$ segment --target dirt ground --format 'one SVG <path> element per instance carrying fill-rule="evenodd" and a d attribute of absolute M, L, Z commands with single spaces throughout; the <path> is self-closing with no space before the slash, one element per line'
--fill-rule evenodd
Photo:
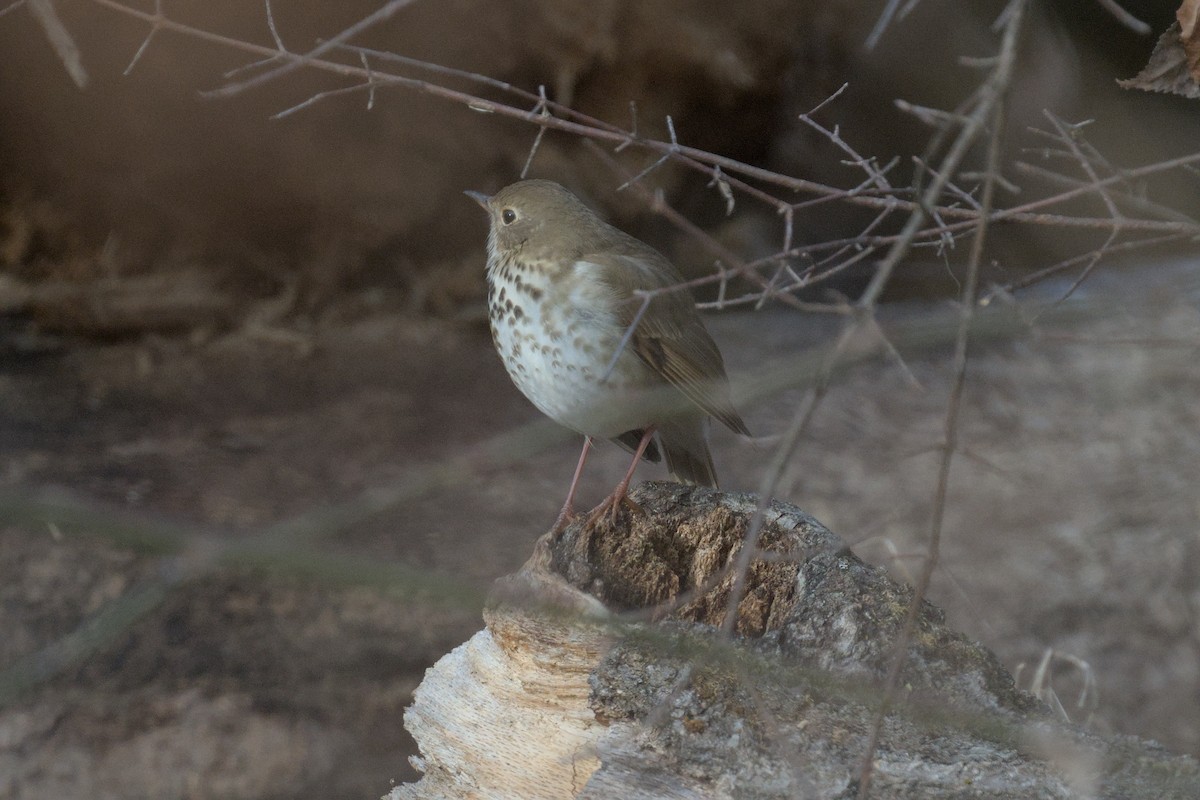
<path fill-rule="evenodd" d="M 219 544 L 245 541 L 273 523 L 354 500 L 371 488 L 408 487 L 400 502 L 345 525 L 331 521 L 317 548 L 331 561 L 413 567 L 423 586 L 364 584 L 277 556 L 274 570 L 234 561 L 178 584 L 143 617 L 95 653 L 0 711 L 0 798 L 374 797 L 413 775 L 401 714 L 425 668 L 479 627 L 479 592 L 523 562 L 559 506 L 576 454 L 576 441 L 564 437 L 527 451 L 512 444 L 489 450 L 481 444 L 537 418 L 505 377 L 482 324 L 379 316 L 282 337 L 240 331 L 205 343 L 158 337 L 108 344 L 70 342 L 8 354 L 0 374 L 0 491 L 61 487 L 93 504 L 165 523 L 194 525 Z M 1195 491 L 1200 452 L 1200 286 L 1187 265 L 1102 275 L 1071 303 L 1120 306 L 1095 320 L 986 343 L 973 360 L 934 600 L 949 610 L 952 622 L 992 647 L 1025 684 L 1048 648 L 1075 662 L 1056 659 L 1049 670 L 1067 714 L 1098 729 L 1155 738 L 1175 751 L 1200 755 L 1200 504 Z M 948 376 L 948 348 L 905 352 L 915 383 L 891 362 L 865 363 L 840 378 L 778 491 L 854 543 L 856 552 L 903 575 L 914 569 L 927 530 Z M 174 561 L 105 539 L 97 524 L 0 522 L 1 665 L 9 665 L 58 641 L 93 615 L 162 575 Z M 830 339 L 831 323 L 783 311 L 715 317 L 711 324 L 736 378 Z M 727 488 L 755 489 L 772 443 L 801 395 L 795 389 L 744 407 L 757 443 L 715 432 L 716 463 Z M 619 477 L 625 457 L 613 447 L 599 449 L 581 490 L 585 502 L 598 499 Z M 890 307 L 885 324 L 949 313 L 947 307 Z M 1075 706 L 1084 675 L 1091 682 L 1082 709 Z"/>

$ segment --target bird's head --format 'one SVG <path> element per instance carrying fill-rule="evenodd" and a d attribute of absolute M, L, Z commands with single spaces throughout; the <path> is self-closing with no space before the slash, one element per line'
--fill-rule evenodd
<path fill-rule="evenodd" d="M 557 183 L 546 180 L 527 180 L 511 184 L 490 197 L 480 192 L 465 191 L 488 212 L 490 219 L 489 250 L 495 252 L 520 251 L 532 256 L 550 255 L 567 258 L 587 246 L 593 238 L 609 227 L 572 193 Z"/>

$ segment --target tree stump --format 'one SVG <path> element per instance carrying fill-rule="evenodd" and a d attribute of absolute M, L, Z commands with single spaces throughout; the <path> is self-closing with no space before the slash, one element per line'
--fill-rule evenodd
<path fill-rule="evenodd" d="M 516 574 L 497 582 L 481 631 L 429 669 L 404 720 L 423 754 L 413 762 L 425 774 L 419 782 L 394 788 L 388 798 L 842 798 L 855 796 L 886 673 L 912 598 L 912 590 L 855 557 L 837 536 L 799 508 L 779 502 L 770 504 L 737 611 L 735 637 L 720 635 L 735 578 L 732 568 L 757 505 L 756 496 L 650 482 L 631 494 L 637 506 L 615 525 L 575 523 L 557 537 L 542 537 L 531 560 Z M 1104 739 L 1057 720 L 1035 697 L 1019 690 L 992 652 L 947 627 L 941 610 L 924 602 L 872 763 L 871 796 L 925 798 L 1200 797 L 1200 770 L 1194 761 L 1132 737 Z"/>

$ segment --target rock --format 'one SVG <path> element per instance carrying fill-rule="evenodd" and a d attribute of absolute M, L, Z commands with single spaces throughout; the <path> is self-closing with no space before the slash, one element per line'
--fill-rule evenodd
<path fill-rule="evenodd" d="M 760 542 L 738 609 L 735 639 L 719 634 L 734 581 L 732 567 L 757 506 L 755 496 L 651 482 L 631 494 L 641 511 L 622 515 L 617 525 L 575 523 L 557 538 L 544 537 L 521 572 L 498 583 L 481 632 L 429 669 L 404 720 L 421 748 L 422 781 L 395 788 L 388 798 L 773 798 L 854 796 L 881 695 L 881 689 L 913 592 L 854 556 L 838 537 L 800 509 L 777 501 L 766 509 Z M 992 652 L 947 627 L 940 609 L 924 602 L 901 676 L 901 690 L 885 719 L 873 762 L 872 797 L 1198 797 L 1200 772 L 1196 762 L 1129 736 L 1108 741 L 1056 720 L 1037 699 L 1019 689 Z"/>

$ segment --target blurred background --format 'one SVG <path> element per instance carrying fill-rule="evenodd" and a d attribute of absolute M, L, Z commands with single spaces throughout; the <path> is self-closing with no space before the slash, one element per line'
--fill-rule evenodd
<path fill-rule="evenodd" d="M 374 797 L 413 775 L 401 714 L 426 666 L 474 632 L 490 581 L 519 567 L 562 503 L 578 442 L 545 426 L 508 380 L 487 336 L 483 272 L 486 221 L 462 190 L 493 191 L 521 176 L 538 128 L 406 88 L 337 92 L 354 82 L 307 67 L 227 98 L 207 95 L 255 57 L 215 39 L 160 29 L 126 75 L 150 27 L 106 2 L 54 3 L 88 78 L 83 88 L 69 75 L 29 1 L 0 13 L 0 456 L 0 797 Z M 987 339 L 976 351 L 934 600 L 1026 680 L 1044 657 L 1070 718 L 1099 730 L 1156 738 L 1175 751 L 1200 755 L 1200 507 L 1193 491 L 1200 454 L 1200 290 L 1194 245 L 1106 257 L 1072 300 L 1073 321 Z M 1005 4 L 924 1 L 865 49 L 884 3 L 814 0 L 624 2 L 416 0 L 352 43 L 505 81 L 616 125 L 665 141 L 669 114 L 680 142 L 800 178 L 851 188 L 862 172 L 798 117 L 848 85 L 816 118 L 880 164 L 898 158 L 891 183 L 904 186 L 932 131 L 893 102 L 955 109 L 986 73 L 961 59 L 995 54 L 994 19 Z M 907 367 L 868 362 L 841 376 L 778 490 L 902 579 L 916 572 L 928 525 L 952 342 L 902 347 Z M 1117 88 L 1142 68 L 1177 3 L 1128 4 L 1153 33 L 1139 35 L 1094 2 L 1032 2 L 1007 116 L 1005 161 L 1037 159 L 1047 110 L 1084 128 L 1085 140 L 1114 165 L 1136 167 L 1192 153 L 1200 140 L 1195 101 Z M 658 158 L 630 147 L 613 167 L 575 136 L 548 131 L 528 171 L 567 184 L 621 227 L 662 249 L 690 276 L 711 272 L 713 257 L 622 183 Z M 744 260 L 778 251 L 784 224 L 770 208 L 740 196 L 732 214 L 705 175 L 667 164 L 641 182 Z M 710 318 L 736 381 L 830 344 L 837 321 L 771 305 Z M 888 330 L 952 317 L 964 254 L 916 251 L 891 282 L 880 320 Z M 985 285 L 1008 283 L 1103 245 L 1107 230 L 998 228 L 986 259 Z M 716 462 L 726 488 L 756 489 L 764 456 L 803 394 L 795 387 L 743 409 L 760 443 L 715 435 Z M 380 2 L 274 1 L 275 31 L 290 50 L 305 51 L 376 11 Z M 264 4 L 169 0 L 167 18 L 239 42 L 272 46 Z M 828 203 L 796 215 L 795 243 L 854 237 L 870 218 L 847 204 Z M 1195 172 L 1180 168 L 1140 186 L 1156 203 L 1187 219 L 1200 212 Z M 602 447 L 586 478 L 584 503 L 600 499 L 625 468 L 618 450 Z M 511 103 L 500 90 L 370 57 L 370 66 Z M 812 301 L 858 295 L 875 264 L 868 259 L 805 294 Z M 1061 299 L 1078 270 L 1016 295 L 1017 314 Z M 1088 196 L 1067 211 L 1103 217 L 1105 204 Z M 1023 181 L 1014 204 L 1043 189 Z"/>

